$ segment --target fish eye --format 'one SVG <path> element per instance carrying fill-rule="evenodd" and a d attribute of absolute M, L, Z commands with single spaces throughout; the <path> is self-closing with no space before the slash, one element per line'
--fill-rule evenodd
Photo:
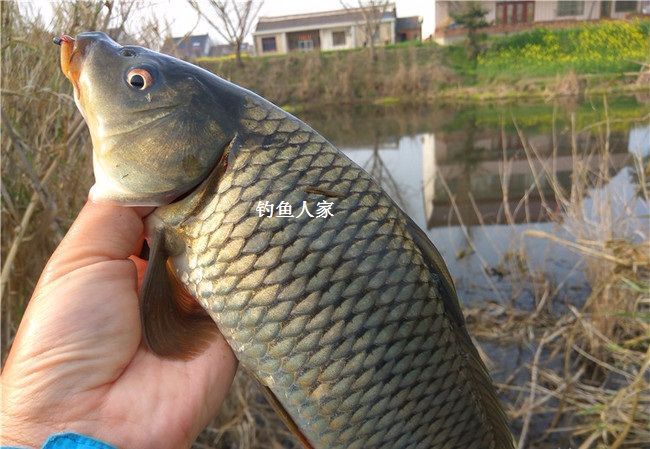
<path fill-rule="evenodd" d="M 120 52 L 121 55 L 127 57 L 133 57 L 136 55 L 134 50 L 132 49 L 127 48 L 123 48 Z"/>
<path fill-rule="evenodd" d="M 153 77 L 148 70 L 140 68 L 130 70 L 127 76 L 127 81 L 130 86 L 134 88 L 139 90 L 143 90 L 147 88 L 153 84 Z"/>

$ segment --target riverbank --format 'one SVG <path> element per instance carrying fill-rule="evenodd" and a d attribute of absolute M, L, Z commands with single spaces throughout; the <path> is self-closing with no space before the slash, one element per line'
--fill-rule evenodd
<path fill-rule="evenodd" d="M 632 22 L 612 21 L 559 30 L 536 29 L 526 33 L 489 39 L 476 63 L 469 61 L 461 45 L 443 47 L 431 42 L 413 42 L 379 48 L 373 61 L 368 49 L 328 52 L 293 53 L 286 55 L 246 58 L 243 67 L 238 67 L 233 58 L 199 58 L 196 63 L 218 75 L 250 89 L 278 104 L 293 107 L 311 104 L 398 103 L 430 102 L 441 99 L 469 101 L 499 100 L 525 98 L 551 98 L 557 96 L 632 92 L 650 90 L 650 57 L 650 20 L 636 20 Z"/>

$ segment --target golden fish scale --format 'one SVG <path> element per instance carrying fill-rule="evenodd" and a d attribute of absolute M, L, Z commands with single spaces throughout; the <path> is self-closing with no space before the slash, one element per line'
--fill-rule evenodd
<path fill-rule="evenodd" d="M 268 110 L 248 100 L 237 155 L 220 181 L 215 195 L 198 214 L 174 229 L 186 242 L 189 250 L 177 264 L 179 277 L 211 315 L 244 366 L 268 386 L 315 448 L 493 448 L 495 443 L 473 385 L 468 380 L 466 363 L 440 297 L 439 279 L 430 270 L 405 227 L 401 211 L 363 170 L 305 125 L 277 110 Z M 257 217 L 257 201 L 290 202 L 296 215 L 306 200 L 313 214 L 317 201 L 333 201 L 333 218 L 308 218 Z M 310 187 L 337 193 L 337 197 L 306 192 Z"/>

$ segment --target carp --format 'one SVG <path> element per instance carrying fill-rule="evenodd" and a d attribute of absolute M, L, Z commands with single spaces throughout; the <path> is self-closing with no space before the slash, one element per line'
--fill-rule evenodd
<path fill-rule="evenodd" d="M 306 447 L 321 449 L 389 448 L 512 449 L 513 439 L 486 368 L 468 334 L 454 284 L 441 255 L 423 232 L 366 172 L 305 123 L 257 95 L 189 63 L 137 46 L 120 46 L 103 33 L 91 32 L 60 38 L 62 70 L 74 86 L 75 100 L 88 125 L 92 139 L 95 182 L 89 195 L 96 201 L 109 201 L 126 206 L 156 206 L 144 223 L 151 253 L 141 291 L 141 313 L 144 339 L 151 350 L 164 357 L 193 357 L 218 327 L 245 369 L 258 379 L 270 401 Z M 283 214 L 272 205 L 284 204 Z"/>

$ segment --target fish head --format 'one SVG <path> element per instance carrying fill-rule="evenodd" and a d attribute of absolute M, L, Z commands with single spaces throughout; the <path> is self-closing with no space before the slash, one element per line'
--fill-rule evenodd
<path fill-rule="evenodd" d="M 89 128 L 93 146 L 93 167 L 96 181 L 89 194 L 92 200 L 135 206 L 163 206 L 188 192 L 206 178 L 218 162 L 228 144 L 234 137 L 235 123 L 234 118 L 239 99 L 229 83 L 202 69 L 178 59 L 136 46 L 121 46 L 102 32 L 88 32 L 77 35 L 75 39 L 64 35 L 58 40 L 61 45 L 61 68 L 73 85 L 75 101 Z"/>

